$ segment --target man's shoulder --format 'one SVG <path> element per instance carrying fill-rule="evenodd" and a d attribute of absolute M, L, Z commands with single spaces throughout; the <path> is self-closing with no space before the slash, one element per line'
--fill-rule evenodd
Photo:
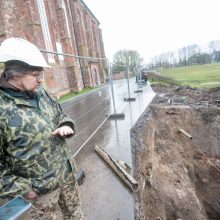
<path fill-rule="evenodd" d="M 7 102 L 4 96 L 0 93 L 0 117 L 3 115 L 6 110 L 6 109 L 9 104 L 9 102 Z"/>
<path fill-rule="evenodd" d="M 56 103 L 57 101 L 44 89 L 42 89 L 41 92 L 41 96 L 43 97 L 48 101 L 52 103 Z"/>
<path fill-rule="evenodd" d="M 10 99 L 12 102 L 13 99 L 2 90 L 1 89 L 0 87 L 0 107 L 3 105 L 11 103 L 10 102 Z"/>
<path fill-rule="evenodd" d="M 44 89 L 41 90 L 41 95 L 45 97 L 51 98 L 51 97 L 48 92 Z"/>

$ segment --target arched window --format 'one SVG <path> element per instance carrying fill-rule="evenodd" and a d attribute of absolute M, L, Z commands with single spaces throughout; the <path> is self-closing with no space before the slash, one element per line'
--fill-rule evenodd
<path fill-rule="evenodd" d="M 68 17 L 66 8 L 64 0 L 62 0 L 62 7 L 64 11 L 65 20 L 66 22 L 67 30 L 68 38 L 72 37 L 71 36 L 70 33 L 70 29 Z"/>
<path fill-rule="evenodd" d="M 46 48 L 46 50 L 51 51 L 53 51 L 52 43 L 49 29 L 47 17 L 46 11 L 44 3 L 44 0 L 37 0 L 38 7 L 40 16 L 41 25 L 45 42 Z M 51 63 L 55 63 L 54 55 L 50 54 L 48 54 L 48 61 Z"/>

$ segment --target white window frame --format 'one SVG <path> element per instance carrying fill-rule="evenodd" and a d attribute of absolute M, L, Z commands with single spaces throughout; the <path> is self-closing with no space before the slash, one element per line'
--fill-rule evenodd
<path fill-rule="evenodd" d="M 47 16 L 45 7 L 44 0 L 37 0 L 37 1 L 39 12 L 41 24 L 42 29 L 45 43 L 46 49 L 48 51 L 53 51 L 53 48 L 50 33 L 49 29 Z M 48 57 L 48 62 L 51 63 L 55 63 L 55 59 L 53 54 L 48 53 L 47 55 Z"/>
<path fill-rule="evenodd" d="M 63 54 L 62 45 L 60 42 L 56 42 L 57 52 Z M 62 55 L 58 55 L 58 56 L 60 63 L 63 63 L 64 61 L 64 56 Z"/>
<path fill-rule="evenodd" d="M 69 22 L 68 19 L 66 7 L 64 0 L 62 0 L 62 9 L 63 7 L 65 17 L 67 28 L 68 37 L 70 38 L 71 35 L 70 34 Z"/>

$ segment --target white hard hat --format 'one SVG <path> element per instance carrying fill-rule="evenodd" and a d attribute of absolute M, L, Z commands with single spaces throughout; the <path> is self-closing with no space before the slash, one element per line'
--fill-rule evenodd
<path fill-rule="evenodd" d="M 50 67 L 37 47 L 33 44 L 26 40 L 19 38 L 9 38 L 2 42 L 2 43 L 0 47 L 0 62 L 6 62 L 12 60 L 18 60 L 26 63 L 32 66 L 46 67 Z"/>

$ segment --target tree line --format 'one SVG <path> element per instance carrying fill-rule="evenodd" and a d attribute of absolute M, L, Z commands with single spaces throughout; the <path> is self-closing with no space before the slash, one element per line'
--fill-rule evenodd
<path fill-rule="evenodd" d="M 148 68 L 156 68 L 163 67 L 168 68 L 177 67 L 181 67 L 193 65 L 208 64 L 214 62 L 220 62 L 220 40 L 215 40 L 209 42 L 206 49 L 202 49 L 199 45 L 195 44 L 183 47 L 176 51 L 171 51 L 164 53 L 161 54 L 152 58 L 150 63 L 148 64 Z"/>
<path fill-rule="evenodd" d="M 195 44 L 183 47 L 176 51 L 170 51 L 159 55 L 152 58 L 150 63 L 144 66 L 150 69 L 158 68 L 162 67 L 166 68 L 179 67 L 189 66 L 194 65 L 207 64 L 215 62 L 220 62 L 220 40 L 215 40 L 209 42 L 206 49 L 200 47 L 199 45 Z M 112 70 L 113 74 L 125 71 L 128 66 L 130 74 L 135 72 L 139 66 L 143 66 L 143 64 L 143 59 L 137 50 L 131 50 L 124 49 L 116 52 L 113 57 L 113 61 Z"/>

